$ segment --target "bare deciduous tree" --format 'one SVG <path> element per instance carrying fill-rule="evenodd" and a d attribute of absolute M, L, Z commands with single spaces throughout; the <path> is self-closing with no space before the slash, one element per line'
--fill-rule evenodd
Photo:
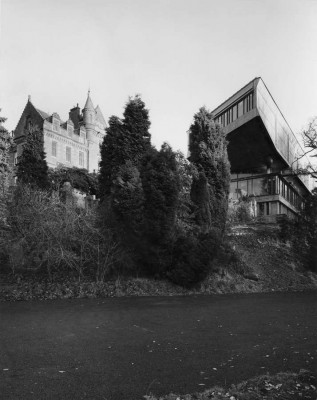
<path fill-rule="evenodd" d="M 97 221 L 98 215 L 95 207 L 84 209 L 76 207 L 75 202 L 63 202 L 57 194 L 32 188 L 28 185 L 20 185 L 17 189 L 13 200 L 9 205 L 8 229 L 2 237 L 0 245 L 6 249 L 13 272 L 18 269 L 38 271 L 45 268 L 50 279 L 54 271 L 61 270 L 70 270 L 76 273 L 79 280 L 86 274 L 94 274 L 97 281 L 103 281 L 113 272 L 117 262 L 122 255 L 122 249 L 115 237 L 112 229 L 105 227 L 101 230 L 98 226 Z"/>

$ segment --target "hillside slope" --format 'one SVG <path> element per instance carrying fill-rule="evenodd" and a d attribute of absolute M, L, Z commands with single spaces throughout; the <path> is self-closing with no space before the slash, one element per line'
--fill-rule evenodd
<path fill-rule="evenodd" d="M 78 280 L 71 277 L 62 275 L 52 282 L 38 276 L 6 275 L 0 274 L 0 301 L 33 300 L 61 299 L 70 298 L 85 298 L 133 296 L 166 296 L 204 294 L 246 293 L 277 291 L 292 291 L 317 290 L 317 275 L 305 270 L 296 259 L 295 255 L 291 247 L 279 240 L 278 235 L 278 227 L 274 225 L 248 224 L 233 227 L 228 234 L 226 240 L 213 264 L 212 271 L 202 283 L 191 289 L 187 289 L 176 285 L 167 280 L 143 278 L 121 277 L 105 282 L 97 282 L 87 279 Z"/>
<path fill-rule="evenodd" d="M 234 251 L 235 255 L 232 260 L 223 260 L 223 256 L 215 262 L 215 273 L 204 283 L 205 289 L 209 286 L 209 290 L 213 290 L 219 293 L 238 292 L 253 292 L 279 290 L 285 291 L 290 290 L 296 290 L 317 289 L 317 275 L 305 270 L 297 259 L 292 249 L 288 244 L 281 241 L 278 236 L 278 228 L 275 224 L 270 225 L 266 224 L 249 224 L 247 225 L 238 225 L 233 227 L 228 235 L 227 242 L 228 247 Z"/>

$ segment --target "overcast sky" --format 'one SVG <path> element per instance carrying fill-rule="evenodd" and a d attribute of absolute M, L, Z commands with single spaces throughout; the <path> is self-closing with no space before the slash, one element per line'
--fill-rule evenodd
<path fill-rule="evenodd" d="M 258 75 L 262 77 L 294 132 L 298 132 L 317 111 L 317 0 L 109 0 L 1 0 L 1 38 L 0 46 L 1 64 L 0 101 L 1 115 L 7 117 L 6 127 L 10 130 L 14 129 L 30 94 L 34 106 L 50 113 L 57 111 L 63 120 L 67 120 L 69 109 L 78 103 L 83 108 L 90 87 L 93 103 L 100 106 L 106 119 L 112 114 L 122 116 L 124 106 L 129 96 L 140 93 L 150 111 L 152 140 L 158 148 L 165 140 L 175 149 L 186 151 L 187 137 L 186 133 L 195 113 L 203 104 L 212 109 Z"/>

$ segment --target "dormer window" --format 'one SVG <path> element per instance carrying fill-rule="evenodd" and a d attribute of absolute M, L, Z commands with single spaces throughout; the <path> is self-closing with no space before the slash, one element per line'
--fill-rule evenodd
<path fill-rule="evenodd" d="M 52 121 L 53 125 L 53 131 L 58 132 L 59 132 L 60 125 L 60 121 L 58 119 L 54 118 L 53 119 Z"/>

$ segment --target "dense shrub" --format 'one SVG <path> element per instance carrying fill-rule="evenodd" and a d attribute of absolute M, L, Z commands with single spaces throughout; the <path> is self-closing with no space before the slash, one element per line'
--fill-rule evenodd
<path fill-rule="evenodd" d="M 170 270 L 167 275 L 173 282 L 185 287 L 191 287 L 201 281 L 207 276 L 211 269 L 212 261 L 216 254 L 219 247 L 221 235 L 219 231 L 215 229 L 206 234 L 202 233 L 196 236 L 182 236 L 177 239 L 174 246 L 173 257 L 173 262 Z"/>
<path fill-rule="evenodd" d="M 228 222 L 232 224 L 241 223 L 246 223 L 250 222 L 254 220 L 254 214 L 251 207 L 252 197 L 251 198 L 247 196 L 242 196 L 237 202 L 229 201 L 228 218 Z"/>
<path fill-rule="evenodd" d="M 124 253 L 118 240 L 115 240 L 113 232 L 109 229 L 98 229 L 97 213 L 94 208 L 86 209 L 78 209 L 73 202 L 62 202 L 59 197 L 46 191 L 33 188 L 27 185 L 19 185 L 16 189 L 12 200 L 8 206 L 7 230 L 2 236 L 1 246 L 8 257 L 12 271 L 45 271 L 50 278 L 55 271 L 71 271 L 76 274 L 79 279 L 85 275 L 93 275 L 97 281 L 105 279 L 115 272 L 116 267 Z"/>
<path fill-rule="evenodd" d="M 175 235 L 177 208 L 180 187 L 175 155 L 169 145 L 164 144 L 159 152 L 154 148 L 147 152 L 143 160 L 143 165 L 141 171 L 142 186 L 144 195 L 144 220 L 143 231 L 144 253 L 143 257 L 148 269 L 154 273 L 160 273 L 166 269 L 171 261 L 170 251 Z"/>
<path fill-rule="evenodd" d="M 52 189 L 59 191 L 63 186 L 64 182 L 69 182 L 73 188 L 77 189 L 80 191 L 89 195 L 94 195 L 98 196 L 98 178 L 96 173 L 90 173 L 85 169 L 73 167 L 72 168 L 64 167 L 59 167 L 55 169 L 49 169 L 48 174 L 48 178 Z"/>
<path fill-rule="evenodd" d="M 317 272 L 317 190 L 314 189 L 311 196 L 306 199 L 304 206 L 301 212 L 297 217 L 291 218 L 285 216 L 279 219 L 280 237 L 283 241 L 288 242 L 292 245 L 297 258 L 306 269 Z"/>

